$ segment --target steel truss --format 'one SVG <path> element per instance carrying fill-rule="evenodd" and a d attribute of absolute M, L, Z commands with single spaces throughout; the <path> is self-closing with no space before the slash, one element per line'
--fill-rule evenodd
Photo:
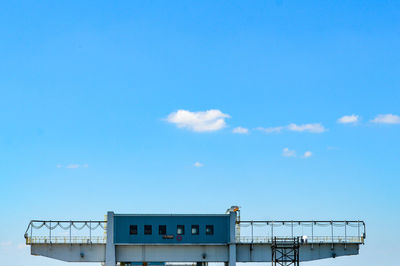
<path fill-rule="evenodd" d="M 290 239 L 286 238 L 279 238 L 275 237 L 271 246 L 272 250 L 272 265 L 274 266 L 278 265 L 287 266 L 293 265 L 294 266 L 299 266 L 299 238 L 295 237 Z"/>

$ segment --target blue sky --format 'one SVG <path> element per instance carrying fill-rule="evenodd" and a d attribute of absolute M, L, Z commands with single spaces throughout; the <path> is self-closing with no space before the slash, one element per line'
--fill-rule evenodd
<path fill-rule="evenodd" d="M 396 227 L 399 219 L 400 127 L 400 3 L 395 1 L 245 1 L 118 1 L 71 1 L 47 3 L 35 1 L 2 3 L 0 14 L 0 190 L 1 213 L 0 265 L 68 265 L 50 259 L 30 256 L 23 244 L 25 227 L 31 219 L 102 219 L 107 210 L 129 213 L 220 213 L 233 204 L 241 205 L 243 217 L 251 219 L 365 219 L 368 227 L 367 245 L 362 247 L 360 256 L 308 263 L 312 265 L 397 265 L 399 231 Z M 239 126 L 241 134 L 232 132 Z"/>

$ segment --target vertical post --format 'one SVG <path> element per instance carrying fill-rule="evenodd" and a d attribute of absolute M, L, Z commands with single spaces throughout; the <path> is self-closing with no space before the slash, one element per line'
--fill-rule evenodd
<path fill-rule="evenodd" d="M 92 243 L 91 238 L 91 219 L 89 222 L 89 239 L 90 245 Z"/>
<path fill-rule="evenodd" d="M 364 222 L 362 222 L 363 228 L 363 232 L 362 236 L 363 236 L 362 242 L 364 245 L 364 241 L 366 237 L 366 226 Z"/>
<path fill-rule="evenodd" d="M 332 244 L 331 248 L 333 251 L 334 246 L 333 241 L 334 243 L 333 238 L 333 221 L 331 221 L 331 238 Z"/>
<path fill-rule="evenodd" d="M 274 235 L 273 226 L 273 222 L 271 222 L 271 243 L 272 243 Z"/>
<path fill-rule="evenodd" d="M 230 233 L 229 252 L 229 256 L 228 265 L 231 266 L 236 266 L 236 219 L 237 213 L 233 211 L 229 212 L 230 216 Z"/>
<path fill-rule="evenodd" d="M 291 221 L 291 237 L 293 238 L 294 237 L 293 232 L 293 221 Z"/>
<path fill-rule="evenodd" d="M 251 221 L 251 243 L 253 243 L 253 221 Z"/>
<path fill-rule="evenodd" d="M 50 219 L 49 233 L 49 239 L 51 245 L 51 221 Z"/>
<path fill-rule="evenodd" d="M 360 227 L 360 221 L 358 221 L 358 238 L 361 243 Z"/>
<path fill-rule="evenodd" d="M 347 246 L 347 221 L 345 221 L 345 226 L 344 224 L 345 230 L 345 242 L 344 247 L 346 250 Z"/>
<path fill-rule="evenodd" d="M 70 220 L 69 234 L 69 238 L 71 246 L 72 244 L 72 236 L 71 232 L 72 230 L 72 226 L 73 222 L 71 221 Z"/>
<path fill-rule="evenodd" d="M 313 240 L 314 234 L 314 221 L 312 221 L 312 234 L 311 241 L 312 245 L 311 243 L 311 247 L 313 250 L 314 242 L 314 238 Z"/>
<path fill-rule="evenodd" d="M 107 214 L 107 232 L 106 251 L 105 266 L 116 266 L 115 246 L 114 241 L 114 213 L 110 211 Z"/>

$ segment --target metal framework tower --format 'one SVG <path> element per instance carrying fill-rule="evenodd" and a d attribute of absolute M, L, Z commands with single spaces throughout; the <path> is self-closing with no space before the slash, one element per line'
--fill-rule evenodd
<path fill-rule="evenodd" d="M 279 238 L 275 237 L 271 246 L 272 252 L 272 265 L 275 266 L 279 265 L 284 266 L 288 266 L 292 265 L 295 266 L 299 266 L 299 237 L 289 238 Z"/>

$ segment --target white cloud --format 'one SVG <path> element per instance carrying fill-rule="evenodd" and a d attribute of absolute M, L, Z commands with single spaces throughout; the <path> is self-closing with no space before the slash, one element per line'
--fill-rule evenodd
<path fill-rule="evenodd" d="M 279 133 L 285 128 L 281 126 L 279 127 L 270 127 L 268 128 L 258 127 L 257 130 L 265 131 L 263 132 L 267 133 Z"/>
<path fill-rule="evenodd" d="M 192 165 L 195 167 L 202 167 L 205 165 L 199 162 L 196 162 Z"/>
<path fill-rule="evenodd" d="M 290 125 L 284 126 L 271 127 L 265 128 L 261 127 L 257 127 L 256 130 L 260 130 L 264 132 L 269 134 L 272 133 L 279 133 L 284 130 L 294 131 L 299 132 L 320 133 L 326 132 L 326 128 L 320 123 L 307 124 L 299 125 L 292 123 Z"/>
<path fill-rule="evenodd" d="M 395 115 L 391 114 L 379 114 L 381 115 L 377 115 L 371 122 L 375 123 L 392 124 L 400 124 L 400 116 Z"/>
<path fill-rule="evenodd" d="M 66 168 L 73 169 L 79 168 L 81 166 L 78 164 L 70 164 L 66 166 Z"/>
<path fill-rule="evenodd" d="M 350 115 L 346 115 L 342 117 L 337 120 L 338 123 L 346 124 L 351 123 L 355 123 L 359 121 L 359 116 L 354 114 Z"/>
<path fill-rule="evenodd" d="M 87 168 L 90 166 L 87 164 L 69 164 L 65 166 L 65 168 L 72 169 L 83 168 Z M 64 166 L 65 165 L 57 164 L 56 167 L 59 168 L 64 168 Z"/>
<path fill-rule="evenodd" d="M 291 150 L 288 148 L 284 148 L 282 152 L 282 156 L 287 157 L 297 157 L 296 152 L 295 150 Z M 313 155 L 311 151 L 307 151 L 301 156 L 299 157 L 304 158 L 306 158 L 304 159 L 311 157 Z"/>
<path fill-rule="evenodd" d="M 246 128 L 242 127 L 239 126 L 239 127 L 234 128 L 232 132 L 238 134 L 248 134 L 249 132 L 250 131 Z"/>
<path fill-rule="evenodd" d="M 168 115 L 166 120 L 171 123 L 175 124 L 179 128 L 183 128 L 191 130 L 197 132 L 207 132 L 216 131 L 226 127 L 225 119 L 231 117 L 227 114 L 225 114 L 220 111 L 221 110 L 213 109 L 211 110 L 195 112 L 191 112 L 186 110 L 179 110 Z"/>
<path fill-rule="evenodd" d="M 326 130 L 322 124 L 318 123 L 311 124 L 307 124 L 299 125 L 292 123 L 287 126 L 287 129 L 291 131 L 303 132 L 318 133 L 322 133 L 326 131 Z"/>
<path fill-rule="evenodd" d="M 296 157 L 296 151 L 294 150 L 289 150 L 289 148 L 284 148 L 282 152 L 282 156 L 287 157 Z"/>
<path fill-rule="evenodd" d="M 7 241 L 5 242 L 0 242 L 0 246 L 4 247 L 9 246 L 13 245 L 12 244 L 12 242 L 11 241 Z"/>
<path fill-rule="evenodd" d="M 29 248 L 25 245 L 27 244 L 21 243 L 17 245 L 17 249 L 26 249 Z"/>

